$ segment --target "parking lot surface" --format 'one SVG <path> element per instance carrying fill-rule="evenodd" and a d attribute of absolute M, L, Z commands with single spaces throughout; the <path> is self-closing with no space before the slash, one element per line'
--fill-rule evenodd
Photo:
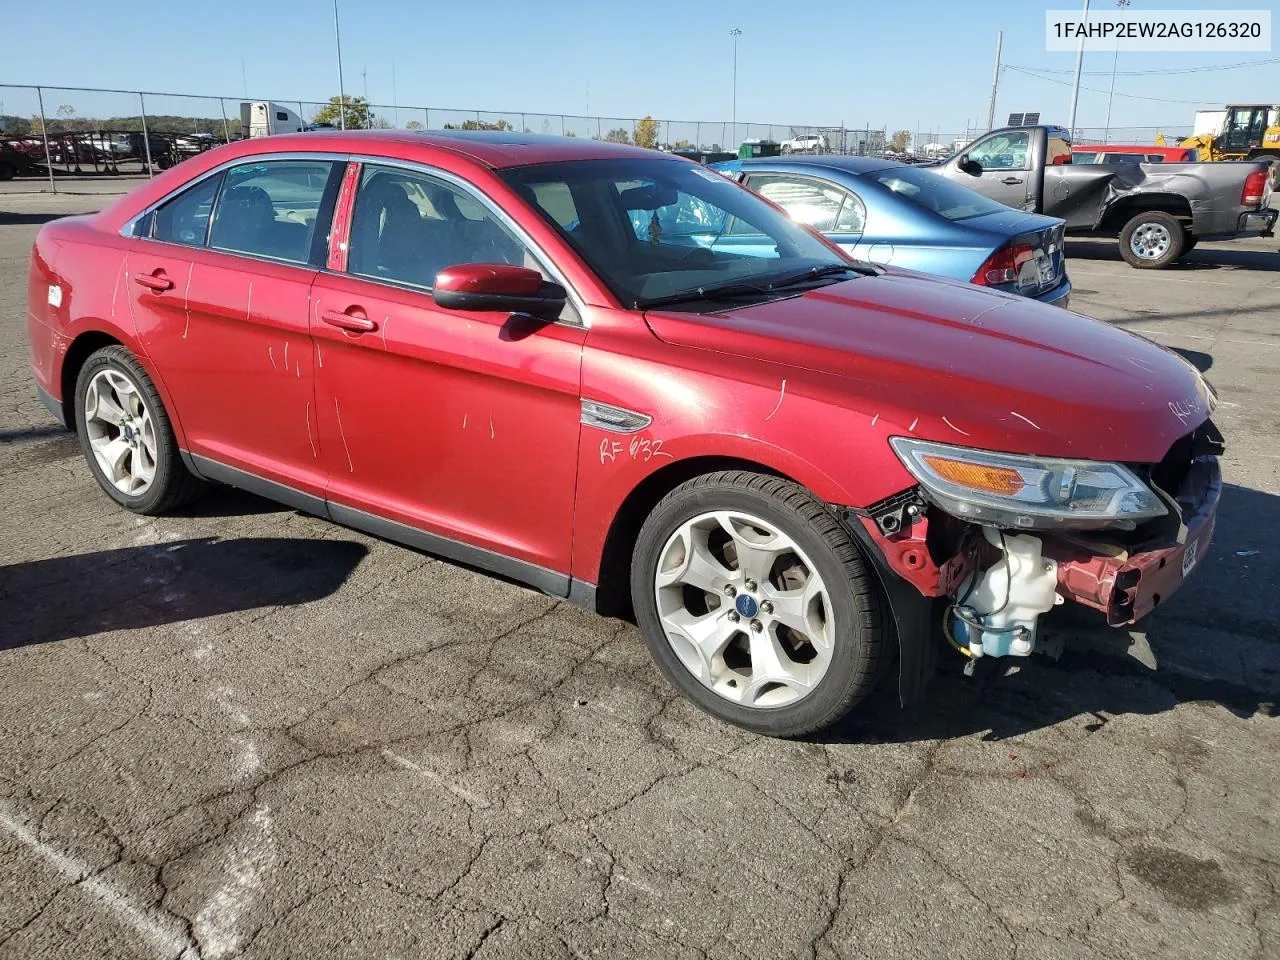
<path fill-rule="evenodd" d="M 1040 656 L 967 680 L 952 665 L 935 680 L 927 704 L 904 713 L 888 689 L 814 742 L 769 741 L 714 722 L 673 693 L 651 664 L 636 627 L 226 489 L 179 515 L 149 520 L 118 510 L 94 484 L 73 437 L 58 430 L 36 398 L 26 364 L 25 279 L 30 241 L 49 216 L 93 210 L 104 197 L 29 194 L 0 199 L 0 472 L 6 514 L 0 550 L 0 958 L 576 957 L 1174 958 L 1280 958 L 1280 635 L 1280 239 L 1202 245 L 1174 270 L 1133 271 L 1107 242 L 1069 243 L 1074 308 L 1180 349 L 1206 372 L 1223 399 L 1216 417 L 1228 440 L 1223 505 L 1211 554 L 1149 626 L 1162 669 L 1152 674 L 1118 651 L 1070 650 L 1056 663 Z"/>

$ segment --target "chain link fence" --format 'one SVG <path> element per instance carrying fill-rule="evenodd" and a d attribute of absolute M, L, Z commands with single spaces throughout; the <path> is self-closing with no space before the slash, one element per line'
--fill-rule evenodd
<path fill-rule="evenodd" d="M 888 148 L 885 129 L 794 124 L 606 117 L 503 111 L 465 110 L 395 104 L 368 104 L 349 95 L 345 102 L 198 96 L 121 90 L 0 84 L 0 193 L 11 183 L 46 181 L 44 188 L 57 192 L 59 183 L 114 177 L 144 178 L 218 144 L 250 136 L 331 127 L 425 130 L 471 129 L 504 130 L 598 139 L 690 153 L 709 160 L 713 154 L 737 154 L 741 143 L 764 141 L 775 143 L 779 152 L 815 152 L 883 156 Z"/>
<path fill-rule="evenodd" d="M 1184 138 L 1192 136 L 1193 129 L 1192 125 L 1173 125 L 1164 127 L 1140 127 L 1076 128 L 1073 137 L 1073 144 L 1080 145 L 1113 144 L 1111 145 L 1155 145 L 1162 136 L 1167 145 L 1176 147 Z"/>

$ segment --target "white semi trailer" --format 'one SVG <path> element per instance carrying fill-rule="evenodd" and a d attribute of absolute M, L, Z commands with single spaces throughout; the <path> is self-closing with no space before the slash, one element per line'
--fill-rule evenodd
<path fill-rule="evenodd" d="M 251 138 L 267 136 L 281 133 L 300 132 L 306 127 L 301 117 L 294 111 L 278 103 L 258 101 L 240 103 L 241 125 L 245 135 Z"/>

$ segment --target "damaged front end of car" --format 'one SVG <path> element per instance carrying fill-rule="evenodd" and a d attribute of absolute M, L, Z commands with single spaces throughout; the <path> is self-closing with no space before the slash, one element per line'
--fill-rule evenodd
<path fill-rule="evenodd" d="M 1046 642 L 1045 616 L 1052 626 L 1055 608 L 1086 608 L 1100 614 L 1109 627 L 1124 629 L 1139 623 L 1173 593 L 1208 551 L 1222 489 L 1219 461 L 1225 442 L 1210 419 L 1178 439 L 1158 464 L 1113 463 L 992 452 L 899 436 L 889 442 L 918 485 L 862 510 L 845 510 L 845 521 L 875 565 L 895 618 L 901 658 L 900 695 L 904 705 L 920 696 L 934 665 L 939 636 L 967 659 L 966 674 L 984 657 L 1026 657 L 1034 652 L 1061 653 L 1061 642 Z"/>

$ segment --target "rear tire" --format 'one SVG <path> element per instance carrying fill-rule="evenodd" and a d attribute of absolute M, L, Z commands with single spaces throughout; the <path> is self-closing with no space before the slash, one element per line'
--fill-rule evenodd
<path fill-rule="evenodd" d="M 883 602 L 877 584 L 847 531 L 827 508 L 802 487 L 780 478 L 741 471 L 728 471 L 693 478 L 662 498 L 641 528 L 633 554 L 631 586 L 634 609 L 649 651 L 668 681 L 701 708 L 724 721 L 770 737 L 796 737 L 818 731 L 836 722 L 870 692 L 880 675 L 880 660 L 888 655 Z"/>
<path fill-rule="evenodd" d="M 1125 224 L 1119 234 L 1119 247 L 1122 257 L 1132 266 L 1139 269 L 1161 269 L 1176 260 L 1184 252 L 1185 230 L 1181 221 L 1165 211 L 1152 210 L 1138 213 Z"/>
<path fill-rule="evenodd" d="M 117 344 L 100 349 L 88 358 L 78 374 L 74 398 L 76 428 L 83 454 L 94 476 L 107 495 L 131 512 L 148 515 L 162 514 L 187 503 L 203 491 L 205 484 L 188 471 L 182 460 L 170 420 L 155 386 L 135 356 L 125 347 Z"/>

